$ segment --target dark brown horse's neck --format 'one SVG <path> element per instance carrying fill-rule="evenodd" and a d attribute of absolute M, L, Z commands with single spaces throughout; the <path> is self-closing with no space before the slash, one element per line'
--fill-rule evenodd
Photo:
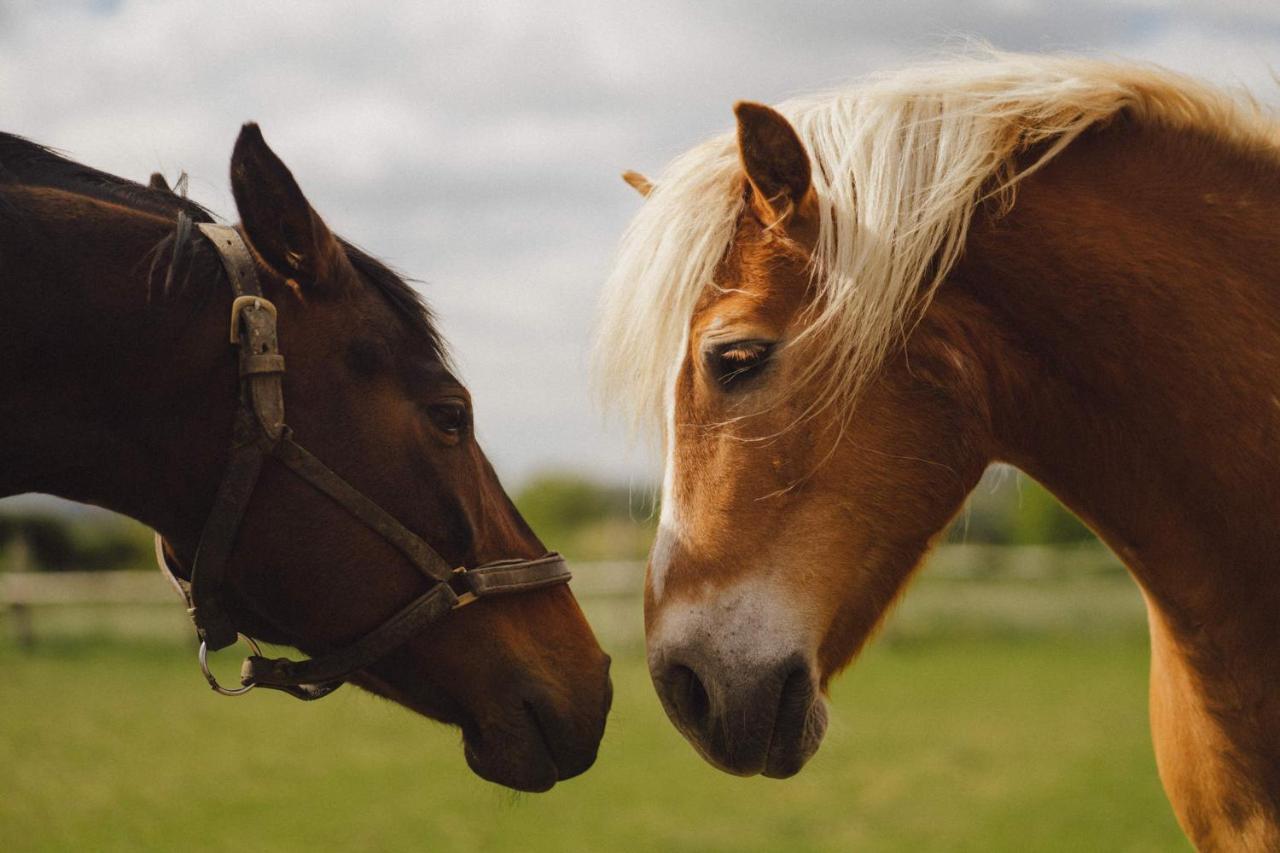
<path fill-rule="evenodd" d="M 978 319 L 979 353 L 990 410 L 993 458 L 1009 461 L 1039 479 L 1097 531 L 1129 565 L 1149 600 L 1155 645 L 1153 716 L 1160 717 L 1162 705 L 1202 705 L 1203 716 L 1229 734 L 1234 752 L 1262 763 L 1244 776 L 1271 775 L 1272 796 L 1280 796 L 1280 694 L 1275 688 L 1280 650 L 1280 361 L 1280 153 L 1254 150 L 1184 132 L 1136 128 L 1122 122 L 1076 141 L 1058 160 L 1021 186 L 1015 208 L 1004 220 L 978 219 L 951 295 L 939 295 L 939 308 L 965 310 Z"/>
<path fill-rule="evenodd" d="M 0 230 L 0 313 L 5 331 L 0 337 L 0 496 L 39 491 L 102 506 L 138 519 L 187 546 L 194 543 L 227 446 L 235 386 L 233 360 L 217 342 L 226 320 L 229 295 L 210 280 L 216 266 L 199 257 L 186 288 L 167 297 L 161 292 L 169 251 L 162 251 L 153 268 L 156 247 L 174 230 L 174 221 L 60 191 L 5 188 L 5 201 L 15 219 Z"/>

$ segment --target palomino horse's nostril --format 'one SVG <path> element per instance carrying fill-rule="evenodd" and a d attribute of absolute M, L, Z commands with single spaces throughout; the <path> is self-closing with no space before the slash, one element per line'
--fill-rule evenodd
<path fill-rule="evenodd" d="M 668 671 L 667 678 L 670 698 L 680 719 L 687 725 L 699 729 L 703 728 L 710 711 L 710 701 L 706 690 L 702 682 L 691 668 L 681 665 L 675 665 Z"/>
<path fill-rule="evenodd" d="M 791 670 L 784 680 L 779 697 L 778 720 L 785 721 L 797 718 L 803 719 L 814 699 L 814 691 L 807 665 L 800 665 Z"/>

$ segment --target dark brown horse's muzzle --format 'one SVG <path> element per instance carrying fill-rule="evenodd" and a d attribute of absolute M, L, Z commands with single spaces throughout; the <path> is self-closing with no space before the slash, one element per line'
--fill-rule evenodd
<path fill-rule="evenodd" d="M 529 684 L 524 689 L 505 696 L 501 703 L 504 713 L 499 717 L 467 720 L 462 723 L 466 760 L 473 771 L 487 780 L 519 790 L 533 792 L 546 791 L 557 783 L 582 774 L 594 764 L 612 701 L 612 684 L 608 673 L 610 658 L 604 654 L 595 690 L 577 691 L 577 704 L 567 705 L 545 687 Z"/>

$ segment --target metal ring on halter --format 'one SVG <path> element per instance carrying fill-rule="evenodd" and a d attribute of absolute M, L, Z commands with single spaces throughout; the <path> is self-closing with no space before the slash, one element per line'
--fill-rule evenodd
<path fill-rule="evenodd" d="M 217 693 L 228 696 L 238 696 L 246 694 L 257 685 L 251 682 L 241 687 L 232 689 L 221 686 L 207 664 L 208 647 L 206 641 L 201 641 L 198 653 L 198 657 L 201 670 L 212 689 Z M 257 643 L 249 636 L 242 634 L 237 634 L 238 638 L 242 640 L 248 645 L 254 656 L 261 657 L 261 651 Z"/>

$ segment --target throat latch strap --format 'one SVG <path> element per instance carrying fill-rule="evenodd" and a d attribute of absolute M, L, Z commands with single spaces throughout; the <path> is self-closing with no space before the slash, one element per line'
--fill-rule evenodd
<path fill-rule="evenodd" d="M 239 232 L 230 227 L 203 222 L 197 226 L 217 250 L 233 291 L 230 338 L 237 347 L 240 379 L 239 403 L 233 423 L 232 440 L 226 469 L 201 535 L 192 567 L 188 605 L 200 639 L 213 651 L 235 644 L 238 634 L 220 599 L 226 571 L 243 517 L 256 485 L 264 459 L 277 444 L 285 429 L 282 381 L 285 365 L 279 350 L 275 306 L 264 298 L 251 252 Z"/>

